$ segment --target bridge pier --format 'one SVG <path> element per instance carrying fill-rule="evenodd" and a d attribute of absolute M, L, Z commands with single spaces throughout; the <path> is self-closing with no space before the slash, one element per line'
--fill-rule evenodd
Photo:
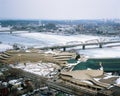
<path fill-rule="evenodd" d="M 82 49 L 85 50 L 85 45 L 84 46 L 83 44 Z"/>
<path fill-rule="evenodd" d="M 55 48 L 51 48 L 52 52 L 54 49 Z"/>
<path fill-rule="evenodd" d="M 66 48 L 64 46 L 63 49 L 64 53 L 66 50 Z"/>
<path fill-rule="evenodd" d="M 99 44 L 99 48 L 102 48 L 102 44 Z"/>

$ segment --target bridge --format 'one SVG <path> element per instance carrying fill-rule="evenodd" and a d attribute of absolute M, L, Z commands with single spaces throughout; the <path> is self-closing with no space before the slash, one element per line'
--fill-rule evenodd
<path fill-rule="evenodd" d="M 10 32 L 11 30 L 11 28 L 9 27 L 1 27 L 1 24 L 0 26 L 0 32 Z"/>
<path fill-rule="evenodd" d="M 31 31 L 29 30 L 17 30 L 9 29 L 7 30 L 0 30 L 0 33 L 8 33 L 12 34 L 17 32 L 18 31 L 25 31 L 27 33 L 31 33 Z"/>
<path fill-rule="evenodd" d="M 97 42 L 88 42 L 92 40 L 90 40 L 86 41 L 81 43 L 81 42 L 78 44 L 74 44 L 64 45 L 60 45 L 50 46 L 38 48 L 42 50 L 47 49 L 52 49 L 50 50 L 59 49 L 63 49 L 63 51 L 66 51 L 66 48 L 70 48 L 80 46 L 82 46 L 83 51 L 84 50 L 86 46 L 91 46 L 96 45 L 100 48 L 103 48 L 103 45 L 112 44 L 116 43 L 120 43 L 120 40 L 110 41 L 100 41 L 97 39 L 96 38 Z M 113 46 L 114 46 L 114 45 L 113 44 Z"/>
<path fill-rule="evenodd" d="M 11 34 L 17 31 L 28 31 L 30 34 L 31 30 L 14 30 L 10 28 L 3 28 L 1 29 L 0 27 L 0 34 L 2 32 L 6 32 Z"/>

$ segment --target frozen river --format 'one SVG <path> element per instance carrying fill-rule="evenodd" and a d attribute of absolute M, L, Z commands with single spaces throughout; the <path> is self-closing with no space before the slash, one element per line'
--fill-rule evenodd
<path fill-rule="evenodd" d="M 111 39 L 107 37 L 103 37 L 88 35 L 68 35 L 70 36 L 61 35 L 46 33 L 36 33 L 38 32 L 31 33 L 17 32 L 13 34 L 5 33 L 0 33 L 0 42 L 2 42 L 2 44 L 0 44 L 0 50 L 2 50 L 6 48 L 7 49 L 11 48 L 11 46 L 15 43 L 23 45 L 29 47 L 41 47 L 46 46 L 59 45 L 63 45 L 71 43 L 80 42 L 82 41 L 83 42 L 90 40 L 96 40 L 94 39 L 102 40 L 100 39 L 105 40 Z M 85 50 L 81 50 L 81 49 L 77 51 L 81 54 L 84 54 L 90 57 L 92 56 L 93 57 L 120 57 L 120 47 L 118 46 L 116 47 L 106 47 L 101 49 L 97 48 L 93 49 L 89 48 Z M 111 38 L 114 39 L 115 39 L 115 37 Z"/>
<path fill-rule="evenodd" d="M 79 35 L 71 35 L 67 36 L 63 35 L 59 35 L 42 33 L 19 33 L 18 32 L 13 34 L 5 33 L 0 33 L 0 41 L 7 44 L 12 44 L 17 43 L 22 44 L 27 46 L 42 45 L 46 46 L 49 45 L 54 45 L 58 44 L 56 45 L 62 44 L 66 44 L 67 42 L 76 41 L 80 42 L 81 41 L 85 41 L 89 40 L 103 38 L 101 37 L 95 36 Z"/>

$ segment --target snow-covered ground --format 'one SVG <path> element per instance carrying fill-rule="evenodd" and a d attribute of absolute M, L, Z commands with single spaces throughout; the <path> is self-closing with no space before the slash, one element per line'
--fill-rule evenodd
<path fill-rule="evenodd" d="M 14 68 L 19 68 L 25 71 L 29 72 L 43 76 L 48 76 L 49 78 L 50 73 L 51 73 L 55 72 L 55 68 L 56 69 L 59 67 L 55 64 L 51 63 L 45 63 L 39 62 L 37 63 L 29 63 L 23 64 L 23 63 L 16 65 L 11 64 L 10 66 Z"/>
<path fill-rule="evenodd" d="M 111 58 L 116 58 L 120 57 L 120 46 L 116 47 L 109 47 L 101 48 L 87 49 L 83 50 L 79 50 L 77 51 L 81 54 L 83 54 L 89 58 L 96 58 L 94 57 L 98 58 L 96 57 L 101 58 L 109 58 L 113 57 Z"/>
<path fill-rule="evenodd" d="M 13 47 L 7 44 L 0 44 L 0 52 L 4 52 L 5 51 L 13 48 Z"/>
<path fill-rule="evenodd" d="M 98 39 L 101 37 L 94 36 L 80 35 L 73 35 L 69 36 L 57 35 L 53 34 L 52 36 L 52 34 L 38 33 L 27 33 L 23 34 L 20 34 L 20 36 L 34 39 L 42 41 L 45 41 L 49 43 L 55 44 L 59 43 L 57 44 L 66 44 L 67 42 L 76 41 L 85 41 L 94 39 Z"/>

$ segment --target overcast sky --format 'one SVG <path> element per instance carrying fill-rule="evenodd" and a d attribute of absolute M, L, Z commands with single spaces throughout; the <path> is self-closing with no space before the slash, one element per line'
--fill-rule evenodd
<path fill-rule="evenodd" d="M 55 20 L 58 19 L 107 19 L 120 18 L 120 0 L 0 0 L 0 19 L 51 19 Z"/>

